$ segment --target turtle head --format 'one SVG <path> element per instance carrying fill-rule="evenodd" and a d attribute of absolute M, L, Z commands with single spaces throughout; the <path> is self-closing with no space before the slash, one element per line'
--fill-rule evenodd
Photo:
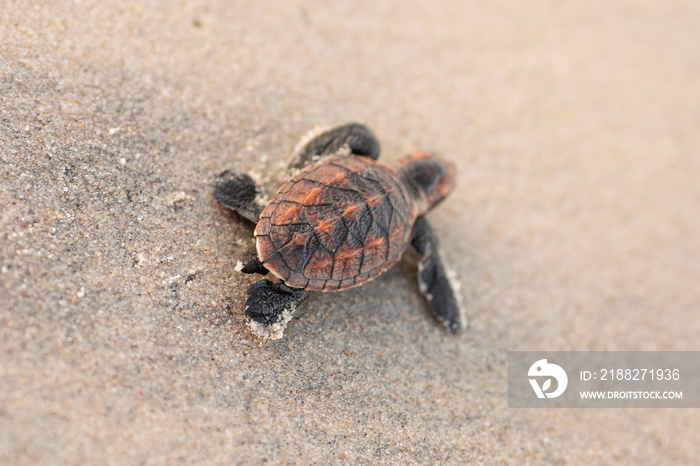
<path fill-rule="evenodd" d="M 401 160 L 401 171 L 404 179 L 414 192 L 419 208 L 419 214 L 424 213 L 442 201 L 454 188 L 456 171 L 453 164 L 433 153 L 418 151 L 406 157 Z"/>

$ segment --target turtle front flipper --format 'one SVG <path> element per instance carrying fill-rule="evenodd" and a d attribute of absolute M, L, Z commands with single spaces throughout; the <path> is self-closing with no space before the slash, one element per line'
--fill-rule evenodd
<path fill-rule="evenodd" d="M 282 338 L 284 330 L 291 319 L 296 307 L 308 297 L 309 291 L 302 289 L 289 287 L 282 283 L 274 283 L 267 279 L 263 279 L 251 285 L 247 290 L 248 296 L 245 307 L 245 313 L 251 331 L 260 338 L 274 340 Z"/>
<path fill-rule="evenodd" d="M 422 256 L 418 269 L 418 280 L 420 292 L 427 298 L 436 319 L 446 325 L 453 333 L 457 333 L 463 326 L 458 303 L 453 287 L 447 275 L 439 254 L 437 238 L 430 225 L 424 217 L 419 217 L 415 222 L 412 233 L 412 244 Z"/>
<path fill-rule="evenodd" d="M 246 174 L 239 174 L 226 170 L 220 174 L 217 178 L 213 194 L 214 198 L 223 206 L 237 213 L 257 225 L 260 214 L 264 208 L 259 199 L 261 191 L 252 178 Z"/>
<path fill-rule="evenodd" d="M 336 154 L 345 146 L 349 149 L 349 153 L 370 158 L 374 160 L 378 158 L 380 150 L 380 144 L 370 129 L 360 123 L 351 123 L 322 132 L 315 132 L 310 135 L 312 139 L 308 140 L 308 136 L 302 139 L 295 152 L 295 156 L 289 166 L 290 171 L 299 170 L 318 161 L 323 157 Z"/>

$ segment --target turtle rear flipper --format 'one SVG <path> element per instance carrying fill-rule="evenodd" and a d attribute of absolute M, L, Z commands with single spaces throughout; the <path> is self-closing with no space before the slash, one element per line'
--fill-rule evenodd
<path fill-rule="evenodd" d="M 250 328 L 253 333 L 262 338 L 275 340 L 281 338 L 285 329 L 297 306 L 307 298 L 309 294 L 307 290 L 289 287 L 282 283 L 274 283 L 267 279 L 263 279 L 251 285 L 247 290 L 248 296 L 245 306 L 245 314 Z"/>
<path fill-rule="evenodd" d="M 370 158 L 374 160 L 378 158 L 380 150 L 380 144 L 370 129 L 360 123 L 351 123 L 322 132 L 313 134 L 308 142 L 304 138 L 295 152 L 295 156 L 289 166 L 290 172 L 302 169 L 308 165 L 317 162 L 323 157 L 336 154 L 345 146 L 349 149 L 349 153 Z"/>
<path fill-rule="evenodd" d="M 438 249 L 438 243 L 437 238 L 430 225 L 424 217 L 420 217 L 416 220 L 412 233 L 412 244 L 423 257 L 419 263 L 418 270 L 418 280 L 420 292 L 425 296 L 431 307 L 432 312 L 436 319 L 446 325 L 453 333 L 457 333 L 463 326 L 458 302 L 454 290 L 443 265 Z"/>
<path fill-rule="evenodd" d="M 259 216 L 264 207 L 258 199 L 260 195 L 261 191 L 252 178 L 246 174 L 239 174 L 226 170 L 220 174 L 217 178 L 213 194 L 214 198 L 223 206 L 237 213 L 248 220 L 256 224 L 258 223 Z"/>

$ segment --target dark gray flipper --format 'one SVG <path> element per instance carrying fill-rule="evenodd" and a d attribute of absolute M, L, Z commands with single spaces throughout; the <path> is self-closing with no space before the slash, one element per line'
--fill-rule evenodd
<path fill-rule="evenodd" d="M 269 271 L 266 269 L 259 259 L 256 252 L 243 262 L 240 272 L 247 274 L 254 274 L 267 275 Z"/>
<path fill-rule="evenodd" d="M 248 296 L 245 307 L 245 314 L 251 329 L 257 336 L 267 339 L 278 339 L 282 337 L 285 328 L 297 306 L 308 297 L 309 292 L 303 289 L 291 288 L 282 283 L 274 283 L 264 278 L 248 287 Z"/>
<path fill-rule="evenodd" d="M 423 257 L 419 264 L 418 280 L 421 293 L 427 298 L 436 319 L 446 325 L 453 333 L 457 333 L 462 327 L 459 307 L 451 284 L 446 273 L 439 254 L 437 238 L 430 225 L 424 217 L 419 217 L 416 221 L 412 234 L 412 244 Z"/>
<path fill-rule="evenodd" d="M 256 201 L 256 196 L 260 195 L 260 190 L 252 178 L 245 174 L 237 174 L 227 170 L 220 174 L 217 178 L 213 194 L 216 200 L 223 206 L 234 211 L 245 218 L 256 224 L 264 207 Z"/>
<path fill-rule="evenodd" d="M 355 123 L 350 123 L 324 132 L 315 137 L 304 146 L 289 166 L 289 170 L 294 170 L 301 169 L 308 165 L 317 161 L 322 157 L 335 154 L 344 146 L 348 146 L 351 154 L 368 157 L 375 160 L 378 158 L 380 150 L 380 144 L 370 129 L 361 124 Z"/>

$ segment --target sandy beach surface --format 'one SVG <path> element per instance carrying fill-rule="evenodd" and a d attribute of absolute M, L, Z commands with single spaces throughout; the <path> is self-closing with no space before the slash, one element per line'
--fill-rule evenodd
<path fill-rule="evenodd" d="M 507 408 L 507 350 L 700 350 L 700 181 L 700 6 L 692 1 L 577 2 L 263 1 L 5 1 L 0 6 L 0 463 L 5 464 L 625 464 L 692 464 L 700 455 L 700 417 L 694 409 L 511 409 Z M 273 192 L 295 143 L 313 126 L 364 121 L 381 139 L 383 160 L 394 160 L 419 148 L 436 150 L 457 164 L 458 189 L 428 217 L 457 276 L 471 326 L 458 336 L 449 335 L 433 321 L 416 286 L 415 258 L 410 257 L 365 287 L 312 296 L 300 309 L 279 342 L 261 342 L 249 334 L 242 311 L 246 288 L 257 279 L 234 271 L 236 261 L 253 251 L 252 228 L 218 205 L 212 197 L 214 179 L 224 168 L 251 173 Z"/>

